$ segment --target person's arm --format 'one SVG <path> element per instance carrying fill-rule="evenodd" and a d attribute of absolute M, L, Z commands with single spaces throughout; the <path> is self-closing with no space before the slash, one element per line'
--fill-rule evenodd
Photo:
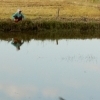
<path fill-rule="evenodd" d="M 24 42 L 24 40 L 21 40 L 21 46 Z"/>
<path fill-rule="evenodd" d="M 16 13 L 12 15 L 12 19 L 16 19 L 14 18 L 18 15 Z"/>
<path fill-rule="evenodd" d="M 22 18 L 24 18 L 24 15 L 22 13 Z"/>
<path fill-rule="evenodd" d="M 22 16 L 22 19 L 25 19 L 25 17 L 21 12 Z"/>

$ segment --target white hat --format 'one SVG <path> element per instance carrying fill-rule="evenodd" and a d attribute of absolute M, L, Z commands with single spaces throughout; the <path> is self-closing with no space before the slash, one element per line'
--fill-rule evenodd
<path fill-rule="evenodd" d="M 20 12 L 22 10 L 18 9 L 17 8 L 17 12 Z"/>

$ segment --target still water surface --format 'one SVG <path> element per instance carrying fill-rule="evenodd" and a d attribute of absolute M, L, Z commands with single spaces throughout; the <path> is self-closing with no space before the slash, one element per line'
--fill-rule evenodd
<path fill-rule="evenodd" d="M 100 40 L 98 39 L 87 39 L 83 40 L 79 39 L 78 40 L 74 39 L 63 39 L 58 41 L 54 40 L 55 41 L 47 40 L 43 41 L 39 40 L 34 40 L 34 39 L 28 42 L 25 42 L 21 45 L 20 50 L 16 50 L 16 46 L 12 45 L 11 41 L 0 41 L 0 100 L 60 100 L 62 98 L 66 100 L 100 100 Z"/>

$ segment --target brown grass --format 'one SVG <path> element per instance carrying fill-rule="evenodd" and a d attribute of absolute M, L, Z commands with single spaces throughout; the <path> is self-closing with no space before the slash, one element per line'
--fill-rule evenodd
<path fill-rule="evenodd" d="M 86 1 L 86 0 L 85 1 L 81 0 L 71 0 L 73 1 L 67 0 L 54 0 L 56 1 L 52 0 L 0 0 L 0 19 L 6 19 L 11 18 L 12 14 L 15 13 L 18 8 L 20 8 L 23 12 L 27 19 L 28 18 L 32 19 L 39 18 L 56 18 L 58 15 L 58 7 L 59 9 L 59 18 L 80 17 L 97 18 L 99 18 L 100 16 L 100 2 L 93 2 L 90 0 Z"/>

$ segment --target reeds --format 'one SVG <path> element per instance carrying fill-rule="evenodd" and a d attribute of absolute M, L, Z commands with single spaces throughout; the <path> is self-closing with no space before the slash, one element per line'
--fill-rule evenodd
<path fill-rule="evenodd" d="M 34 20 L 36 21 L 28 19 L 26 20 L 24 20 L 17 23 L 11 20 L 5 20 L 0 21 L 0 38 L 5 38 L 18 37 L 22 38 L 26 40 L 29 40 L 33 38 L 38 39 L 59 39 L 64 38 L 62 39 L 67 38 L 100 38 L 100 24 L 99 22 L 91 21 L 78 21 L 80 22 L 74 21 L 72 22 L 70 21 L 51 20 Z"/>
<path fill-rule="evenodd" d="M 5 32 L 13 32 L 11 31 L 16 32 L 16 31 L 23 32 L 35 31 L 48 30 L 60 30 L 64 29 L 68 30 L 66 29 L 74 30 L 72 29 L 77 29 L 81 31 L 86 31 L 90 30 L 94 31 L 92 30 L 96 31 L 94 30 L 100 30 L 100 22 L 86 21 L 77 21 L 79 22 L 75 21 L 68 21 L 52 20 L 42 20 L 40 21 L 36 20 L 38 21 L 34 20 L 36 21 L 28 19 L 26 20 L 25 20 L 18 22 L 17 23 L 12 20 L 1 20 L 0 23 L 0 31 Z"/>

